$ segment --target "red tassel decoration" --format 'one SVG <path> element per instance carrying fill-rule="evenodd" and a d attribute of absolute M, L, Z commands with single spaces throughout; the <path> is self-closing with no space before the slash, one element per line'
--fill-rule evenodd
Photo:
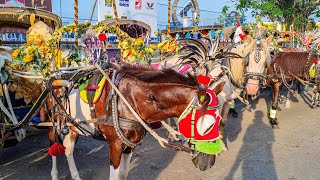
<path fill-rule="evenodd" d="M 106 40 L 106 35 L 104 34 L 99 34 L 98 38 L 101 42 L 102 41 Z"/>
<path fill-rule="evenodd" d="M 65 153 L 65 147 L 61 144 L 55 143 L 49 148 L 48 153 L 49 155 L 53 156 L 57 156 L 64 155 Z"/>
<path fill-rule="evenodd" d="M 199 75 L 198 77 L 198 81 L 199 83 L 204 85 L 207 86 L 208 86 L 208 85 L 210 82 L 210 77 L 208 76 Z"/>
<path fill-rule="evenodd" d="M 318 64 L 318 60 L 314 60 L 314 62 L 313 62 L 315 65 Z"/>

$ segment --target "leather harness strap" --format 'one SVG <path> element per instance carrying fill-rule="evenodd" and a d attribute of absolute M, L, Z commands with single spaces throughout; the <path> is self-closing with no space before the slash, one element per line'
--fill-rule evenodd
<path fill-rule="evenodd" d="M 138 130 L 136 131 L 143 129 L 143 127 L 139 122 L 132 120 L 121 118 L 119 118 L 119 124 L 121 128 L 121 129 L 132 130 Z M 110 126 L 114 126 L 113 119 L 113 117 L 112 116 L 107 119 L 105 114 L 104 116 L 100 116 L 100 117 L 85 121 L 87 122 L 85 123 L 93 123 L 106 125 Z"/>

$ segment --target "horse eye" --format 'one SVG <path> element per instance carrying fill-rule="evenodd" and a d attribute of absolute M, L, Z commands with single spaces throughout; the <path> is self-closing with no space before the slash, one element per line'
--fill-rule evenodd
<path fill-rule="evenodd" d="M 212 96 L 208 93 L 206 93 L 206 97 L 209 101 L 209 105 L 212 101 Z"/>

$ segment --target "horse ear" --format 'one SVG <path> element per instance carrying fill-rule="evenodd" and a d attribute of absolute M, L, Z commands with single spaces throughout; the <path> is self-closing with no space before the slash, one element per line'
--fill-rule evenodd
<path fill-rule="evenodd" d="M 247 44 L 243 50 L 242 54 L 242 58 L 243 57 L 247 56 L 251 50 L 254 46 L 254 42 L 253 38 L 249 35 L 248 36 L 248 40 L 247 38 L 248 46 Z"/>
<path fill-rule="evenodd" d="M 223 87 L 224 89 L 225 82 L 222 82 L 218 84 L 213 90 L 213 91 L 217 96 L 221 91 L 222 93 Z"/>
<path fill-rule="evenodd" d="M 247 35 L 247 40 L 248 44 L 251 44 L 253 42 L 253 38 L 249 35 Z"/>
<path fill-rule="evenodd" d="M 270 36 L 265 40 L 267 41 L 265 41 L 267 46 L 271 46 L 270 45 L 272 42 L 272 38 L 274 37 Z"/>
<path fill-rule="evenodd" d="M 198 96 L 199 104 L 203 104 L 206 100 L 207 98 L 206 94 L 206 90 L 204 89 L 200 89 L 198 93 Z"/>

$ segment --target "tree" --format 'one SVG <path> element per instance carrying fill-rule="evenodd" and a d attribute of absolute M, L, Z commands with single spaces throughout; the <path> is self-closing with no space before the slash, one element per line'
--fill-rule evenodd
<path fill-rule="evenodd" d="M 240 14 L 239 12 L 233 11 L 229 12 L 229 8 L 228 6 L 224 6 L 222 9 L 223 20 L 223 24 L 225 27 L 232 26 L 236 26 L 238 21 L 238 17 L 239 15 L 239 19 L 241 23 L 241 24 L 245 24 L 246 20 L 245 16 L 243 12 Z"/>
<path fill-rule="evenodd" d="M 295 30 L 305 31 L 309 18 L 313 15 L 320 17 L 320 10 L 318 6 L 320 5 L 320 0 L 233 0 L 236 4 L 237 9 L 243 12 L 251 9 L 252 14 L 253 16 L 260 15 L 266 17 L 272 21 L 278 21 L 284 24 L 290 25 L 293 20 L 295 24 Z"/>

